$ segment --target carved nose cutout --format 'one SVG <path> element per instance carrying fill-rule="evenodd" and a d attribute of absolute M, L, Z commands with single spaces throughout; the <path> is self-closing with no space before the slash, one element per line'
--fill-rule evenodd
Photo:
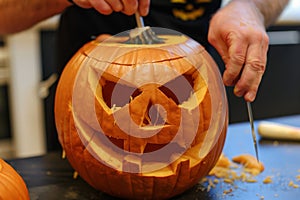
<path fill-rule="evenodd" d="M 144 126 L 147 125 L 153 126 L 164 125 L 166 122 L 167 113 L 166 112 L 164 108 L 164 107 L 159 104 L 152 104 L 152 102 L 150 101 L 147 108 L 147 113 L 145 116 L 143 123 Z"/>

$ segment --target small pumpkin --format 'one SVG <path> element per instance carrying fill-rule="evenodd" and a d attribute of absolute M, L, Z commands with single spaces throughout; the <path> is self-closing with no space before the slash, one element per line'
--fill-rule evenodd
<path fill-rule="evenodd" d="M 217 66 L 213 60 L 201 45 L 190 38 L 177 32 L 168 33 L 158 35 L 164 40 L 164 44 L 130 44 L 118 42 L 128 35 L 123 33 L 115 36 L 103 42 L 92 41 L 83 46 L 71 59 L 66 66 L 60 78 L 56 93 L 55 104 L 55 120 L 60 142 L 70 163 L 82 178 L 95 188 L 114 196 L 132 199 L 162 199 L 169 198 L 183 192 L 194 185 L 212 169 L 221 154 L 225 139 L 228 122 L 226 95 Z M 153 30 L 162 33 L 164 30 Z"/>
<path fill-rule="evenodd" d="M 0 159 L 0 199 L 7 200 L 11 199 L 28 200 L 30 199 L 28 190 L 26 185 L 23 179 L 22 178 L 14 168 L 2 159 Z"/>

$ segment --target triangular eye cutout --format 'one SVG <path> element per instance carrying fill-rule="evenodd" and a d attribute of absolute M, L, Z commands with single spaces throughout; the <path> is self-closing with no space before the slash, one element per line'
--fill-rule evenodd
<path fill-rule="evenodd" d="M 102 78 L 102 85 L 101 83 L 102 89 L 102 93 L 103 99 L 106 104 L 109 108 L 118 107 L 122 107 L 127 104 L 133 99 L 140 94 L 142 93 L 139 89 L 131 87 L 127 85 L 124 85 L 118 82 L 113 82 L 108 80 L 104 80 L 104 78 Z"/>
<path fill-rule="evenodd" d="M 182 104 L 183 102 L 188 100 L 191 95 L 194 91 L 193 86 L 194 88 L 194 81 L 192 75 L 187 74 L 183 74 L 161 86 L 159 88 L 167 97 L 171 99 L 178 105 Z"/>

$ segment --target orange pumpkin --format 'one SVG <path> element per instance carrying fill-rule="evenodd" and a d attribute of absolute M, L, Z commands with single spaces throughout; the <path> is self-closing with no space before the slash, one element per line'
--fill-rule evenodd
<path fill-rule="evenodd" d="M 124 198 L 137 199 L 160 199 L 169 198 L 183 192 L 194 185 L 212 169 L 220 155 L 224 144 L 228 122 L 227 113 L 227 104 L 225 92 L 218 69 L 214 61 L 200 44 L 189 38 L 176 32 L 176 34 L 162 34 L 158 36 L 164 39 L 164 44 L 139 45 L 116 42 L 121 40 L 124 34 L 114 36 L 103 42 L 92 41 L 83 46 L 72 58 L 66 66 L 62 74 L 56 91 L 55 108 L 55 119 L 60 142 L 70 163 L 83 179 L 95 188 L 111 195 Z"/>
<path fill-rule="evenodd" d="M 11 199 L 28 200 L 30 199 L 28 190 L 24 181 L 20 175 L 14 170 L 14 168 L 4 161 L 5 160 L 0 159 L 0 199 L 7 200 Z"/>

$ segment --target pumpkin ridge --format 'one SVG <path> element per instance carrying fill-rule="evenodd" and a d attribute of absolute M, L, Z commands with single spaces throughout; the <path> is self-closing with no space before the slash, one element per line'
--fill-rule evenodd
<path fill-rule="evenodd" d="M 21 196 L 22 198 L 20 199 L 29 199 L 29 195 L 26 184 L 20 174 L 9 164 L 4 161 L 5 160 L 0 159 L 0 166 L 2 166 L 2 170 L 0 174 L 0 178 L 1 182 L 4 178 L 5 181 L 5 184 L 4 184 L 0 187 L 2 191 L 3 186 L 5 189 L 6 187 L 6 193 L 3 195 L 8 194 L 9 196 L 7 197 L 12 198 L 10 197 L 18 198 Z M 1 197 L 2 193 L 1 195 L 0 193 L 0 199 Z"/>

